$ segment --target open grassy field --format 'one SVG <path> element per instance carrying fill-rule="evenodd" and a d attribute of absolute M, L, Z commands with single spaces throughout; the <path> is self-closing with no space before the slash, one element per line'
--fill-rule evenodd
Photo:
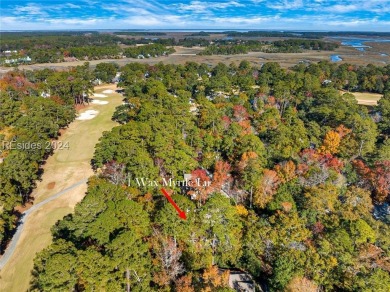
<path fill-rule="evenodd" d="M 382 96 L 381 94 L 372 93 L 362 92 L 363 93 L 357 92 L 352 94 L 357 98 L 359 104 L 366 105 L 377 105 L 377 103 Z"/>
<path fill-rule="evenodd" d="M 364 105 L 373 106 L 377 105 L 377 103 L 382 96 L 381 94 L 365 92 L 348 92 L 354 95 L 358 102 L 358 104 Z M 345 91 L 340 91 L 340 93 L 348 93 Z"/>
<path fill-rule="evenodd" d="M 110 103 L 103 105 L 91 105 L 81 111 L 93 109 L 100 112 L 93 120 L 77 120 L 70 124 L 69 128 L 63 133 L 59 140 L 65 142 L 69 142 L 70 150 L 64 149 L 55 151 L 54 155 L 49 158 L 44 166 L 44 173 L 32 195 L 35 199 L 35 204 L 48 198 L 66 188 L 93 174 L 90 164 L 95 145 L 103 132 L 109 130 L 117 124 L 110 119 L 116 107 L 122 103 L 122 95 L 114 93 L 103 99 Z M 50 228 L 59 220 L 72 211 L 74 207 L 83 197 L 87 188 L 87 184 L 82 184 L 43 206 L 29 215 L 24 226 L 22 234 L 14 252 L 9 261 L 0 272 L 0 291 L 9 292 L 16 292 L 27 291 L 31 277 L 30 273 L 33 267 L 33 259 L 37 253 L 50 244 L 51 240 Z M 115 85 L 95 87 L 97 94 L 107 88 L 114 89 Z"/>

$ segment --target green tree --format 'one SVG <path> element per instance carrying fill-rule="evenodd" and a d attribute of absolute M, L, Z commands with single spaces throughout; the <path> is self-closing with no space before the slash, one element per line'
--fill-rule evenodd
<path fill-rule="evenodd" d="M 389 93 L 385 93 L 382 98 L 378 101 L 378 105 L 377 108 L 381 115 L 381 119 L 379 123 L 379 128 L 384 135 L 390 135 L 390 95 Z"/>
<path fill-rule="evenodd" d="M 205 230 L 208 235 L 208 241 L 212 250 L 213 256 L 213 263 L 208 264 L 216 264 L 221 267 L 228 267 L 236 264 L 241 254 L 240 245 L 241 247 L 242 228 L 242 224 L 238 216 L 236 209 L 230 203 L 229 199 L 226 198 L 219 194 L 216 194 L 209 199 L 199 212 L 199 217 L 201 224 L 201 228 Z"/>
<path fill-rule="evenodd" d="M 34 268 L 32 272 L 33 278 L 32 285 L 31 285 L 34 291 L 51 291 L 55 290 L 60 291 L 67 291 L 75 289 L 78 281 L 76 270 L 78 266 L 77 261 L 78 261 L 77 257 L 78 255 L 77 250 L 73 244 L 64 240 L 58 240 L 48 248 L 39 253 L 34 261 Z"/>
<path fill-rule="evenodd" d="M 115 63 L 101 63 L 97 64 L 93 72 L 94 76 L 104 82 L 108 83 L 112 82 L 112 80 L 115 76 L 119 68 L 119 65 Z"/>

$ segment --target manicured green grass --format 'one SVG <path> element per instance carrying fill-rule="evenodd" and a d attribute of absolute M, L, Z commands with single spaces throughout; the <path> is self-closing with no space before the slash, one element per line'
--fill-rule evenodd
<path fill-rule="evenodd" d="M 51 243 L 52 238 L 50 232 L 50 228 L 61 218 L 62 218 L 73 210 L 69 207 L 61 206 L 55 207 L 57 201 L 53 201 L 46 206 L 43 206 L 42 209 L 32 214 L 32 217 L 25 226 L 23 232 L 25 235 L 20 238 L 19 244 L 13 256 L 8 263 L 0 273 L 0 291 L 9 292 L 16 292 L 27 291 L 30 285 L 31 273 L 33 266 L 33 260 L 36 254 Z"/>
<path fill-rule="evenodd" d="M 106 94 L 110 97 L 99 99 L 108 101 L 108 105 L 91 105 L 82 111 L 93 109 L 100 112 L 95 118 L 90 120 L 75 120 L 58 140 L 69 143 L 69 150 L 65 149 L 57 150 L 54 155 L 49 158 L 44 166 L 44 173 L 41 181 L 37 183 L 37 187 L 32 194 L 35 199 L 35 204 L 47 198 L 93 174 L 90 164 L 96 144 L 104 131 L 108 131 L 117 124 L 110 119 L 116 107 L 122 103 L 123 96 L 116 94 Z M 31 278 L 31 272 L 35 255 L 51 243 L 51 234 L 50 229 L 55 223 L 73 210 L 74 205 L 82 199 L 87 188 L 86 183 L 66 193 L 29 215 L 25 224 L 22 235 L 13 255 L 7 264 L 0 273 L 0 291 L 9 292 L 18 292 L 27 291 Z M 54 182 L 54 187 L 47 187 Z M 104 89 L 96 90 L 97 94 Z"/>

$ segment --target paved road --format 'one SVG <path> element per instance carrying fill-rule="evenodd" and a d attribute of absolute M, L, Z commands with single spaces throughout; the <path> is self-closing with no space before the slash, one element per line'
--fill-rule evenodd
<path fill-rule="evenodd" d="M 31 213 L 37 210 L 44 205 L 56 199 L 65 193 L 87 182 L 87 179 L 83 179 L 78 182 L 69 187 L 68 187 L 33 206 L 29 209 L 22 213 L 22 216 L 18 223 L 16 231 L 4 254 L 0 259 L 0 270 L 6 265 L 8 261 L 11 257 L 14 252 L 20 237 L 26 220 Z"/>
<path fill-rule="evenodd" d="M 237 291 L 248 292 L 252 292 L 256 291 L 255 288 L 255 283 L 250 275 L 246 273 L 237 271 L 230 271 L 229 280 L 229 286 L 232 288 Z"/>

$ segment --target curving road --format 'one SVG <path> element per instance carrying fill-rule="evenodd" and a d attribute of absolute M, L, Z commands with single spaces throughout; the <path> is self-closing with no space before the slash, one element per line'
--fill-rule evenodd
<path fill-rule="evenodd" d="M 29 209 L 22 213 L 22 216 L 19 222 L 15 233 L 5 252 L 0 259 L 0 270 L 5 266 L 13 254 L 23 230 L 24 224 L 28 216 L 33 212 L 37 210 L 44 205 L 56 199 L 67 192 L 87 182 L 87 179 L 83 179 L 78 182 L 69 187 L 68 187 L 33 206 Z"/>

